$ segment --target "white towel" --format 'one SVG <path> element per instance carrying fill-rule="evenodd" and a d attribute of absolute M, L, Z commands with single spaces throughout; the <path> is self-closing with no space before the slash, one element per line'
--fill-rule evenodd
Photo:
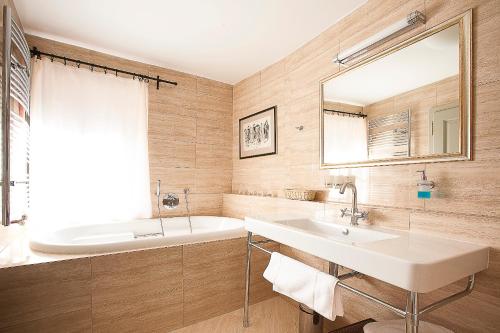
<path fill-rule="evenodd" d="M 338 279 L 291 258 L 284 256 L 277 252 L 273 252 L 269 263 L 263 275 L 263 277 L 273 284 L 273 290 L 304 304 L 330 320 L 334 320 L 336 316 L 343 316 L 343 308 L 340 288 L 337 285 Z"/>
<path fill-rule="evenodd" d="M 344 312 L 342 298 L 342 293 L 341 289 L 337 284 L 340 280 L 333 276 L 317 270 L 316 284 L 314 290 L 314 305 L 313 309 L 324 317 L 333 321 L 336 316 L 343 316 Z"/>

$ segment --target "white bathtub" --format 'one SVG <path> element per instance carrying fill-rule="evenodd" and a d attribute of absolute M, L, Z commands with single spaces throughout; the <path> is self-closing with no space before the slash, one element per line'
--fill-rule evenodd
<path fill-rule="evenodd" d="M 162 218 L 165 236 L 161 235 L 160 219 L 133 220 L 133 221 L 78 226 L 65 228 L 45 233 L 38 233 L 30 237 L 30 246 L 33 250 L 47 253 L 62 254 L 94 254 L 177 245 L 227 239 L 245 236 L 243 220 L 225 217 L 205 216 L 191 216 L 192 232 L 190 230 L 187 217 Z"/>

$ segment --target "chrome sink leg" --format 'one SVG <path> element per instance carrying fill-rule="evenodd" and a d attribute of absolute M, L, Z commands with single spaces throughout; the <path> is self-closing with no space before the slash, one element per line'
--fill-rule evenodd
<path fill-rule="evenodd" d="M 252 232 L 248 232 L 247 241 L 247 255 L 246 262 L 245 285 L 245 293 L 244 308 L 243 327 L 249 327 L 249 306 L 250 280 L 251 258 L 252 248 L 251 244 L 252 240 Z"/>
<path fill-rule="evenodd" d="M 405 322 L 406 326 L 406 333 L 418 333 L 419 320 L 418 299 L 418 293 L 407 291 L 406 310 Z"/>
<path fill-rule="evenodd" d="M 335 277 L 338 277 L 339 275 L 338 268 L 339 270 L 338 264 L 330 262 L 329 263 L 329 274 Z"/>

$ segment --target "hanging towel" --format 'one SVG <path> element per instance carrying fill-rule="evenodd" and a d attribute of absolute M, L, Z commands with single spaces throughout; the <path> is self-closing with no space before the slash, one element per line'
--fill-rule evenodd
<path fill-rule="evenodd" d="M 314 305 L 313 309 L 324 317 L 333 321 L 336 316 L 343 316 L 344 314 L 341 288 L 336 284 L 340 281 L 336 277 L 318 270 L 317 273 L 316 284 L 314 290 Z"/>
<path fill-rule="evenodd" d="M 273 252 L 269 263 L 263 275 L 265 279 L 273 284 L 273 290 L 304 304 L 330 320 L 334 320 L 336 316 L 343 316 L 343 308 L 340 289 L 337 285 L 338 279 L 330 275 L 276 252 Z"/>

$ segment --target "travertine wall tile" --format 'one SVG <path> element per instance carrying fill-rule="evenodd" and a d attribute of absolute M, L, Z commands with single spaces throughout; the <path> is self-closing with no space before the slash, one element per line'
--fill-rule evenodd
<path fill-rule="evenodd" d="M 324 205 L 318 202 L 304 201 L 294 201 L 282 198 L 245 195 L 227 194 L 223 194 L 223 215 L 242 219 L 246 216 L 252 217 L 257 217 L 263 215 L 278 218 L 281 216 L 287 216 L 294 215 L 298 217 L 309 217 L 313 216 L 323 217 L 324 213 Z"/>
<path fill-rule="evenodd" d="M 472 215 L 493 216 L 500 217 L 500 166 L 498 162 L 489 162 L 470 161 L 466 162 L 455 162 L 452 167 L 448 164 L 439 163 L 426 165 L 426 171 L 429 178 L 436 181 L 436 190 L 433 194 L 433 199 L 426 201 L 425 206 L 426 210 L 441 212 L 460 213 L 466 215 Z"/>

